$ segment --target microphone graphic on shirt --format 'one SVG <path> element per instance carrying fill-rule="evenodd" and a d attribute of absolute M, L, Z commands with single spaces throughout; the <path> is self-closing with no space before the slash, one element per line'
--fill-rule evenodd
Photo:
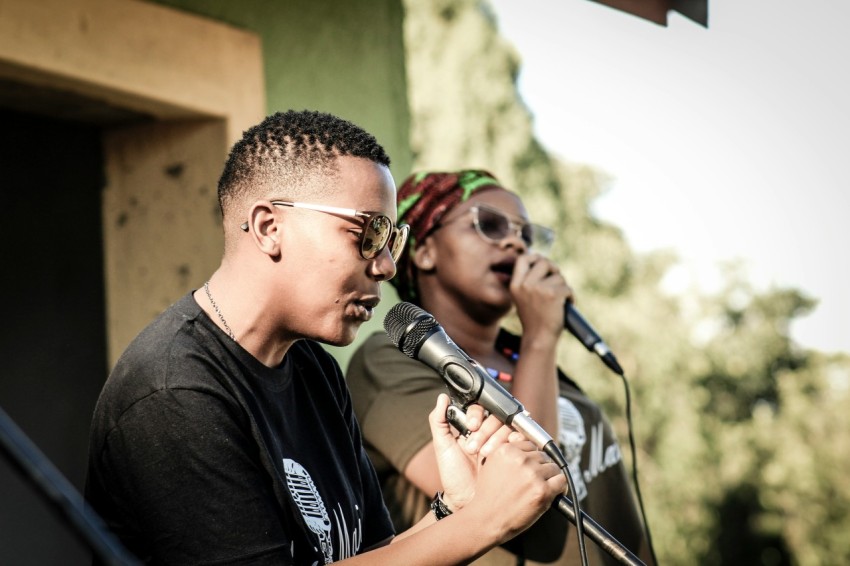
<path fill-rule="evenodd" d="M 283 460 L 287 486 L 293 499 L 310 531 L 317 535 L 326 564 L 333 560 L 333 550 L 330 537 L 331 527 L 331 522 L 322 500 L 308 472 L 296 461 L 284 458 Z"/>

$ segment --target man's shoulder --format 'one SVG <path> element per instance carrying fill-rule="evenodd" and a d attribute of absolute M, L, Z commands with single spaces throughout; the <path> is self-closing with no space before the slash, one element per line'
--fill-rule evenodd
<path fill-rule="evenodd" d="M 199 315 L 202 311 L 200 307 L 195 301 L 192 293 L 187 293 L 155 315 L 153 319 L 144 326 L 129 344 L 127 348 L 138 347 L 139 342 L 145 343 L 146 338 L 149 342 L 151 336 L 157 336 L 165 332 L 170 328 L 178 327 L 188 321 L 197 319 Z"/>
<path fill-rule="evenodd" d="M 173 367 L 175 355 L 190 360 L 203 358 L 196 355 L 199 348 L 192 339 L 185 339 L 186 333 L 191 334 L 200 309 L 189 294 L 170 306 L 161 313 L 133 339 L 116 362 L 105 384 L 102 396 L 129 396 L 137 398 L 142 397 L 154 391 L 166 388 L 169 369 Z"/>
<path fill-rule="evenodd" d="M 167 308 L 137 334 L 135 338 L 130 342 L 116 363 L 116 369 L 129 365 L 136 365 L 141 362 L 144 366 L 162 359 L 163 355 L 174 347 L 175 339 L 193 323 L 200 311 L 199 306 L 194 313 L 188 300 L 194 301 L 189 294 Z"/>

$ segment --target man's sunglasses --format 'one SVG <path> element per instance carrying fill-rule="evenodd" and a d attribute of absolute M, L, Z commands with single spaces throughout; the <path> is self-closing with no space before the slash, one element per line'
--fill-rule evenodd
<path fill-rule="evenodd" d="M 353 209 L 296 202 L 275 200 L 270 202 L 276 206 L 280 206 L 305 209 L 354 219 L 363 218 L 363 228 L 360 234 L 359 250 L 361 257 L 368 260 L 376 258 L 388 245 L 393 260 L 396 264 L 404 250 L 409 231 L 409 226 L 405 224 L 395 227 L 389 217 L 381 213 L 360 211 Z M 241 229 L 248 231 L 248 222 L 241 224 Z"/>
<path fill-rule="evenodd" d="M 475 205 L 470 210 L 473 216 L 473 224 L 480 237 L 490 243 L 498 244 L 512 234 L 521 239 L 528 248 L 541 252 L 547 252 L 554 240 L 554 233 L 551 229 L 516 218 L 512 218 L 500 210 L 486 205 Z"/>

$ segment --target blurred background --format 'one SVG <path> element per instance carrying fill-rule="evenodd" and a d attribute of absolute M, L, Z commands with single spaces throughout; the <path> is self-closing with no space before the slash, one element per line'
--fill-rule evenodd
<path fill-rule="evenodd" d="M 339 114 L 373 132 L 389 152 L 396 182 L 419 169 L 486 168 L 522 195 L 534 220 L 554 227 L 559 235 L 553 254 L 577 292 L 579 306 L 616 353 L 630 382 L 640 480 L 657 554 L 663 564 L 838 564 L 850 562 L 850 415 L 850 333 L 847 320 L 847 258 L 838 248 L 848 229 L 841 216 L 849 207 L 837 164 L 847 134 L 847 41 L 837 27 L 849 15 L 843 3 L 710 2 L 707 21 L 683 7 L 697 3 L 560 1 L 411 0 L 244 2 L 201 0 L 5 0 L 0 7 L 0 138 L 6 200 L 0 225 L 7 317 L 2 332 L 5 367 L 0 378 L 0 405 L 78 489 L 83 490 L 90 413 L 108 370 L 131 338 L 167 305 L 202 284 L 218 263 L 221 239 L 215 186 L 227 150 L 243 130 L 275 110 L 310 108 Z M 8 462 L 0 461 L 0 564 L 89 564 L 89 552 Z M 627 427 L 622 383 L 570 336 L 564 335 L 560 365 L 606 408 L 625 444 Z M 388 286 L 380 311 L 357 339 L 381 329 L 381 317 L 396 299 Z M 329 348 L 344 367 L 351 349 Z M 655 6 L 653 15 L 628 9 L 638 4 Z"/>

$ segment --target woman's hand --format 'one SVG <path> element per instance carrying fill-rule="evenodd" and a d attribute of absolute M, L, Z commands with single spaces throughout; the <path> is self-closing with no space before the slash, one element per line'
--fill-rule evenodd
<path fill-rule="evenodd" d="M 536 339 L 544 336 L 557 337 L 563 329 L 564 316 L 563 305 L 566 300 L 573 301 L 573 292 L 558 268 L 551 260 L 539 254 L 528 253 L 521 255 L 517 258 L 509 288 L 523 328 L 523 335 Z"/>

